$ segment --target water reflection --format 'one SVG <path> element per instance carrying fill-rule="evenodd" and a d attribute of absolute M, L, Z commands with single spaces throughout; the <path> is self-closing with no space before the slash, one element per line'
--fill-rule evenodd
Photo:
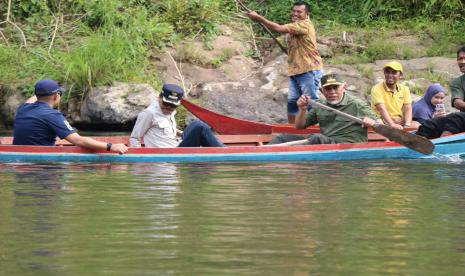
<path fill-rule="evenodd" d="M 10 197 L 6 197 L 2 196 L 1 201 L 5 200 L 2 205 L 10 213 L 2 219 L 2 239 L 4 239 L 4 250 L 13 254 L 11 257 L 16 263 L 18 267 L 34 269 L 38 271 L 49 271 L 59 269 L 57 265 L 44 264 L 41 260 L 44 258 L 55 257 L 61 253 L 50 245 L 59 242 L 60 236 L 56 233 L 60 231 L 60 225 L 58 221 L 61 214 L 63 204 L 60 195 L 65 188 L 60 166 L 50 166 L 44 165 L 40 166 L 29 164 L 16 164 L 8 167 L 8 174 L 14 176 L 13 182 L 17 184 L 10 190 L 14 196 Z M 8 251 L 8 249 L 19 247 L 24 251 Z M 18 232 L 22 234 L 19 241 L 13 238 Z M 5 192 L 6 186 L 2 186 L 2 192 Z"/>
<path fill-rule="evenodd" d="M 298 275 L 319 274 L 339 275 L 354 274 L 441 274 L 456 275 L 461 273 L 461 264 L 465 262 L 465 184 L 462 166 L 438 162 L 373 161 L 367 162 L 288 163 L 276 164 L 247 163 L 183 164 L 94 164 L 0 165 L 0 235 L 5 238 L 0 241 L 0 265 L 5 275 L 42 274 L 96 275 L 101 274 L 138 275 L 143 274 L 197 274 L 201 275 L 250 274 L 271 275 L 294 274 Z"/>

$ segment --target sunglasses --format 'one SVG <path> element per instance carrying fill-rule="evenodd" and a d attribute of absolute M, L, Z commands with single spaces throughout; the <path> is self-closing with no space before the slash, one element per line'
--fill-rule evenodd
<path fill-rule="evenodd" d="M 169 103 L 165 103 L 167 102 L 162 101 L 163 106 L 167 108 L 174 109 L 175 109 L 179 106 Z"/>

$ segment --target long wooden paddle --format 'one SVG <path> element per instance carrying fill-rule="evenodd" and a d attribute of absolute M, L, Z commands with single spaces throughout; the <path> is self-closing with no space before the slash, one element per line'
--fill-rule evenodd
<path fill-rule="evenodd" d="M 376 124 L 372 126 L 374 131 L 382 135 L 390 140 L 398 143 L 411 149 L 424 154 L 431 154 L 433 151 L 435 146 L 432 142 L 424 137 L 420 136 L 401 130 L 385 125 L 380 124 Z M 354 116 L 327 106 L 313 100 L 311 103 L 312 106 L 321 108 L 337 114 L 357 123 L 363 124 L 363 120 Z M 305 144 L 306 140 L 293 141 L 285 143 L 277 144 L 275 146 L 283 146 L 300 145 Z"/>
<path fill-rule="evenodd" d="M 288 51 L 287 50 L 277 39 L 274 35 L 265 25 L 260 22 L 257 22 L 272 38 L 278 45 L 283 52 L 287 55 L 288 55 Z M 253 11 L 251 10 L 240 1 L 242 0 L 236 0 L 236 4 L 237 2 L 239 6 L 240 6 L 245 10 L 248 12 L 249 12 Z"/>

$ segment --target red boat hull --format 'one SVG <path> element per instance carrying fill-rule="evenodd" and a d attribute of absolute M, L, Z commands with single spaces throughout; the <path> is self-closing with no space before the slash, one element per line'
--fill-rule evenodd
<path fill-rule="evenodd" d="M 318 126 L 311 127 L 303 130 L 299 130 L 295 129 L 294 125 L 286 124 L 270 124 L 245 120 L 231 117 L 220 114 L 201 107 L 183 98 L 182 104 L 186 109 L 198 118 L 206 123 L 219 134 L 277 134 L 281 133 L 304 134 L 319 133 L 320 131 Z"/>
<path fill-rule="evenodd" d="M 319 133 L 320 130 L 319 126 L 312 126 L 306 129 L 300 130 L 295 129 L 295 126 L 290 124 L 270 124 L 252 121 L 231 117 L 214 112 L 199 106 L 183 98 L 182 104 L 186 109 L 198 118 L 206 123 L 219 134 L 239 135 L 244 134 L 280 134 L 284 133 L 293 134 L 306 134 Z M 404 129 L 407 131 L 415 131 L 414 127 L 409 129 Z M 369 132 L 374 134 L 371 136 L 378 136 L 369 128 Z"/>

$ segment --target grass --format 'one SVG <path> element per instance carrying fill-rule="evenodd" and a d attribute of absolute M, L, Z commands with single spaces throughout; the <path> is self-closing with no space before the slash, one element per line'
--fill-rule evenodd
<path fill-rule="evenodd" d="M 374 72 L 374 67 L 364 66 L 357 64 L 355 67 L 361 74 L 363 76 L 370 79 L 373 79 L 375 75 Z"/>
<path fill-rule="evenodd" d="M 76 88 L 80 91 L 84 92 L 95 86 L 111 84 L 115 79 L 122 81 L 126 81 L 136 79 L 142 73 L 140 68 L 145 68 L 146 64 L 146 52 L 142 45 L 135 45 L 127 40 L 130 38 L 126 36 L 124 32 L 118 31 L 114 31 L 111 35 L 97 34 L 90 36 L 86 42 L 81 46 L 68 53 L 61 53 L 60 57 L 63 62 L 63 65 L 65 74 L 64 79 L 66 82 L 76 84 Z"/>
<path fill-rule="evenodd" d="M 173 45 L 176 41 L 195 38 L 201 40 L 208 46 L 218 33 L 216 24 L 235 19 L 236 8 L 233 2 L 214 0 L 168 0 L 152 1 L 144 0 L 130 1 L 110 0 L 104 1 L 91 0 L 87 1 L 26 1 L 20 5 L 13 5 L 13 18 L 24 30 L 30 46 L 28 50 L 18 48 L 21 42 L 15 29 L 7 25 L 2 31 L 10 42 L 10 47 L 0 44 L 0 82 L 19 88 L 26 94 L 30 94 L 32 85 L 40 78 L 53 78 L 68 84 L 73 95 L 80 97 L 93 86 L 110 84 L 114 81 L 145 82 L 158 87 L 162 84 L 156 66 L 148 62 L 149 57 L 157 56 L 160 49 Z M 441 16 L 435 13 L 435 17 L 419 16 L 392 20 L 387 16 L 376 17 L 361 23 L 357 18 L 359 10 L 354 10 L 349 14 L 337 11 L 334 18 L 327 19 L 327 9 L 335 9 L 334 2 L 320 1 L 318 6 L 314 5 L 312 20 L 316 25 L 318 36 L 330 36 L 338 39 L 335 45 L 341 42 L 342 31 L 346 31 L 353 43 L 367 46 L 363 52 L 340 47 L 334 50 L 335 56 L 324 63 L 355 64 L 366 63 L 381 59 L 409 59 L 424 56 L 453 56 L 458 46 L 465 44 L 465 28 L 458 16 L 452 17 Z M 233 55 L 234 49 L 225 49 L 215 58 L 206 57 L 205 53 L 186 43 L 178 48 L 178 58 L 183 61 L 210 67 L 219 67 Z M 280 22 L 289 22 L 289 9 L 293 1 L 272 1 L 274 5 L 263 5 L 255 1 L 244 1 L 252 8 L 265 12 L 267 17 Z M 58 2 L 65 19 L 58 30 L 55 44 L 49 56 L 48 49 L 57 11 Z M 398 36 L 410 36 L 418 38 L 423 48 L 407 47 L 401 43 Z M 443 5 L 453 10 L 456 0 L 444 1 Z M 360 72 L 367 77 L 372 76 L 373 72 L 363 67 Z M 260 57 L 253 49 L 248 49 L 245 56 Z M 441 76 L 431 71 L 429 78 L 441 81 Z M 352 8 L 359 7 L 360 2 L 352 1 Z M 258 30 L 258 25 L 245 21 Z M 72 14 L 86 14 L 80 18 Z M 351 2 L 338 0 L 337 4 Z M 6 7 L 1 6 L 0 10 L 4 13 Z M 228 24 L 243 24 L 234 22 Z"/>
<path fill-rule="evenodd" d="M 212 66 L 216 68 L 220 67 L 224 62 L 228 60 L 234 55 L 235 51 L 234 49 L 230 48 L 223 48 L 219 56 L 215 57 L 211 62 Z"/>
<path fill-rule="evenodd" d="M 177 52 L 177 56 L 178 60 L 184 62 L 188 62 L 194 64 L 205 66 L 207 64 L 207 58 L 204 54 L 203 51 L 191 43 L 187 42 L 188 43 L 183 43 L 179 44 L 176 48 Z"/>
<path fill-rule="evenodd" d="M 211 58 L 207 57 L 205 52 L 201 49 L 197 47 L 192 43 L 183 43 L 176 46 L 178 59 L 183 62 L 187 62 L 205 67 L 211 67 L 216 68 L 220 67 L 223 63 L 231 58 L 235 54 L 235 50 L 231 48 L 223 48 L 218 56 Z"/>
<path fill-rule="evenodd" d="M 335 38 L 337 42 L 332 50 L 336 55 L 327 61 L 333 64 L 354 64 L 372 62 L 376 60 L 387 59 L 410 59 L 428 56 L 452 56 L 458 47 L 465 44 L 465 38 L 463 34 L 465 31 L 465 27 L 445 19 L 435 21 L 424 19 L 415 19 L 405 20 L 401 22 L 380 21 L 364 26 L 349 25 L 333 22 L 326 24 L 327 20 L 318 21 L 318 19 L 313 19 L 317 25 L 317 35 Z M 338 45 L 343 43 L 342 36 L 343 30 L 348 34 L 349 42 L 367 47 L 364 51 L 357 51 L 340 47 Z M 410 44 L 413 42 L 406 41 L 405 38 L 418 41 L 417 44 Z M 390 26 L 396 26 L 392 29 Z"/>

